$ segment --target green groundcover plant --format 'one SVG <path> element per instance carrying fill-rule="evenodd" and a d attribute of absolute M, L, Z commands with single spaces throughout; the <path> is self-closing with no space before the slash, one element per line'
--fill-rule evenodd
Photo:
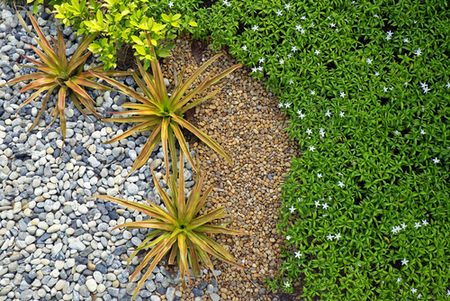
<path fill-rule="evenodd" d="M 292 138 L 298 140 L 303 153 L 292 161 L 291 173 L 285 182 L 278 229 L 286 238 L 286 246 L 283 250 L 284 261 L 278 277 L 268 284 L 271 289 L 280 289 L 303 296 L 309 300 L 447 300 L 450 296 L 450 190 L 449 186 L 450 134 L 450 8 L 448 2 L 439 0 L 417 1 L 350 1 L 340 0 L 271 2 L 263 0 L 226 1 L 217 1 L 211 8 L 201 10 L 195 37 L 204 37 L 209 29 L 216 47 L 225 44 L 230 46 L 230 52 L 248 67 L 255 78 L 264 78 L 280 100 L 279 106 L 289 117 L 291 124 L 288 130 Z M 295 284 L 302 280 L 301 288 Z"/>

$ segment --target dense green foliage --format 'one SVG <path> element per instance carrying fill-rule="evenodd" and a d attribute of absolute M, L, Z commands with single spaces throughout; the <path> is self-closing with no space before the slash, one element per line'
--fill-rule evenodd
<path fill-rule="evenodd" d="M 449 197 L 450 123 L 450 8 L 447 1 L 294 1 L 282 3 L 261 0 L 217 1 L 211 8 L 198 11 L 196 37 L 203 37 L 210 30 L 216 47 L 223 44 L 230 46 L 230 52 L 251 69 L 256 78 L 267 77 L 269 85 L 280 98 L 280 106 L 289 116 L 291 124 L 289 131 L 292 138 L 298 141 L 304 153 L 292 162 L 291 173 L 284 185 L 283 203 L 279 229 L 286 237 L 285 261 L 279 277 L 269 284 L 272 289 L 280 288 L 292 292 L 295 284 L 304 274 L 303 294 L 307 299 L 336 300 L 340 298 L 346 300 L 444 300 L 450 293 L 450 204 Z"/>

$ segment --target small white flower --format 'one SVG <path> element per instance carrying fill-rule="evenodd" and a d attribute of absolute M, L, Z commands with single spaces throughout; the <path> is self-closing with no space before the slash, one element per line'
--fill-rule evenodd
<path fill-rule="evenodd" d="M 388 35 L 384 38 L 388 41 L 393 37 L 390 35 Z"/>
<path fill-rule="evenodd" d="M 304 16 L 303 16 L 299 19 L 304 20 L 307 18 Z"/>
<path fill-rule="evenodd" d="M 294 82 L 291 78 L 289 81 L 289 85 L 292 85 Z"/>
<path fill-rule="evenodd" d="M 418 229 L 419 228 L 422 226 L 420 222 L 415 222 L 415 224 L 414 228 Z"/>
<path fill-rule="evenodd" d="M 339 115 L 340 115 L 341 118 L 343 118 L 345 113 L 341 111 Z"/>
<path fill-rule="evenodd" d="M 388 88 L 384 86 L 383 89 L 386 94 L 388 92 Z"/>
<path fill-rule="evenodd" d="M 315 50 L 314 54 L 315 53 L 317 55 L 319 55 L 321 53 L 320 50 Z"/>
<path fill-rule="evenodd" d="M 409 261 L 410 260 L 408 260 L 405 258 L 401 261 L 402 265 L 407 265 Z"/>
<path fill-rule="evenodd" d="M 421 135 L 425 135 L 427 133 L 422 129 L 421 128 L 420 133 Z"/>
<path fill-rule="evenodd" d="M 254 25 L 252 28 L 253 31 L 257 31 L 259 27 L 260 26 Z"/>
<path fill-rule="evenodd" d="M 290 59 L 292 57 L 292 53 L 290 53 L 286 56 Z"/>
<path fill-rule="evenodd" d="M 418 22 L 415 20 L 412 22 L 415 24 Z"/>
<path fill-rule="evenodd" d="M 279 16 L 282 16 L 282 12 L 283 11 L 279 10 L 275 13 Z"/>
<path fill-rule="evenodd" d="M 302 35 L 305 34 L 305 30 L 304 29 L 300 29 L 302 30 L 300 31 Z"/>
<path fill-rule="evenodd" d="M 400 283 L 402 279 L 403 278 L 397 278 L 397 283 Z"/>
<path fill-rule="evenodd" d="M 447 297 L 449 297 L 450 295 L 450 290 L 447 290 Z"/>
<path fill-rule="evenodd" d="M 292 45 L 291 50 L 292 52 L 296 52 L 298 50 L 297 47 L 293 46 Z"/>
<path fill-rule="evenodd" d="M 427 92 L 431 91 L 431 89 L 427 87 L 423 88 L 423 94 L 427 94 Z"/>
<path fill-rule="evenodd" d="M 230 3 L 225 0 L 223 1 L 223 5 L 227 6 L 231 6 L 231 3 Z"/>
<path fill-rule="evenodd" d="M 308 27 L 310 28 L 314 28 L 315 26 L 315 24 L 314 23 L 310 23 L 312 24 Z"/>
<path fill-rule="evenodd" d="M 289 236 L 288 234 L 286 237 L 287 240 L 290 240 L 291 238 L 290 234 Z"/>
<path fill-rule="evenodd" d="M 417 292 L 417 289 L 415 288 L 411 288 L 411 291 L 413 294 Z"/>
<path fill-rule="evenodd" d="M 409 42 L 408 38 L 404 38 L 403 41 L 405 43 L 409 43 Z"/>
<path fill-rule="evenodd" d="M 302 26 L 301 25 L 297 25 L 296 28 L 297 32 L 298 31 L 302 30 Z"/>
<path fill-rule="evenodd" d="M 378 15 L 376 14 L 373 15 L 374 18 L 378 18 Z"/>
<path fill-rule="evenodd" d="M 341 238 L 341 234 L 339 233 L 335 235 L 335 239 L 338 240 Z"/>
<path fill-rule="evenodd" d="M 436 156 L 433 160 L 433 163 L 436 164 L 440 162 L 440 161 Z"/>
<path fill-rule="evenodd" d="M 315 207 L 319 207 L 320 206 L 320 202 L 318 201 L 313 202 L 315 203 Z"/>
<path fill-rule="evenodd" d="M 303 257 L 303 254 L 299 251 L 297 252 L 295 252 L 295 257 L 297 258 L 301 258 L 302 255 Z"/>
<path fill-rule="evenodd" d="M 334 236 L 331 234 L 330 233 L 327 237 L 328 240 L 333 240 Z"/>
<path fill-rule="evenodd" d="M 394 234 L 398 233 L 399 229 L 397 226 L 393 226 L 391 230 L 392 233 Z"/>
<path fill-rule="evenodd" d="M 422 52 L 421 48 L 419 48 L 414 52 L 416 56 L 420 56 Z"/>
<path fill-rule="evenodd" d="M 373 60 L 369 58 L 367 58 L 366 62 L 368 63 L 366 64 L 372 65 L 372 62 Z"/>
<path fill-rule="evenodd" d="M 315 95 L 315 91 L 313 90 L 311 90 L 310 94 L 313 95 Z"/>
<path fill-rule="evenodd" d="M 332 114 L 328 109 L 327 112 L 325 114 L 326 117 L 331 117 L 331 113 Z"/>
<path fill-rule="evenodd" d="M 283 103 L 279 103 L 278 106 L 280 108 L 281 108 L 285 105 Z"/>
<path fill-rule="evenodd" d="M 290 108 L 291 104 L 289 103 L 285 103 L 285 108 Z"/>
<path fill-rule="evenodd" d="M 286 288 L 287 286 L 287 288 L 290 287 L 290 283 L 286 281 L 284 284 Z"/>
<path fill-rule="evenodd" d="M 297 112 L 297 113 L 302 120 L 305 116 L 301 111 L 302 110 L 298 111 Z"/>
<path fill-rule="evenodd" d="M 168 4 L 170 8 L 173 7 L 174 3 L 173 5 L 173 2 L 169 2 L 169 4 Z"/>
<path fill-rule="evenodd" d="M 245 45 L 241 48 L 245 51 L 247 51 L 247 46 Z"/>
<path fill-rule="evenodd" d="M 319 179 L 323 177 L 322 173 L 317 173 L 317 176 Z"/>
<path fill-rule="evenodd" d="M 321 128 L 319 129 L 319 133 L 323 138 L 325 134 L 325 133 L 323 128 Z"/>
<path fill-rule="evenodd" d="M 429 224 L 426 220 L 422 220 L 422 225 L 425 226 Z"/>
<path fill-rule="evenodd" d="M 342 188 L 346 185 L 341 181 L 339 181 L 338 184 L 339 187 Z"/>
<path fill-rule="evenodd" d="M 404 85 L 407 86 L 408 84 L 408 82 L 405 82 Z"/>
<path fill-rule="evenodd" d="M 263 71 L 263 67 L 261 66 L 260 66 L 256 69 L 258 69 L 258 71 L 262 72 Z"/>
<path fill-rule="evenodd" d="M 285 4 L 285 9 L 288 10 L 290 10 L 288 9 L 292 6 L 289 4 Z"/>
<path fill-rule="evenodd" d="M 253 67 L 252 69 L 252 73 L 256 73 L 258 69 L 257 67 Z"/>
<path fill-rule="evenodd" d="M 450 82 L 447 82 L 446 87 L 448 90 L 450 87 Z"/>
<path fill-rule="evenodd" d="M 379 73 L 377 72 L 375 72 L 375 76 L 378 77 L 379 75 Z"/>
<path fill-rule="evenodd" d="M 312 134 L 312 131 L 309 127 L 306 131 L 307 134 L 310 135 Z"/>
<path fill-rule="evenodd" d="M 334 28 L 335 26 L 335 24 L 334 23 L 330 23 L 330 27 Z"/>
<path fill-rule="evenodd" d="M 404 223 L 401 224 L 402 228 L 403 229 L 404 229 L 408 226 Z"/>
<path fill-rule="evenodd" d="M 345 98 L 346 94 L 344 92 L 340 92 L 340 96 L 341 98 Z"/>
<path fill-rule="evenodd" d="M 417 299 L 420 299 L 422 296 L 423 295 L 419 293 L 417 296 Z"/>
<path fill-rule="evenodd" d="M 394 134 L 398 136 L 400 133 L 397 129 L 395 132 L 394 130 Z"/>
<path fill-rule="evenodd" d="M 326 203 L 325 203 L 323 204 L 322 205 L 323 209 L 325 209 L 325 210 L 330 206 Z"/>
<path fill-rule="evenodd" d="M 315 149 L 315 147 L 314 146 L 310 146 L 309 149 L 312 153 Z"/>
<path fill-rule="evenodd" d="M 279 62 L 282 66 L 284 64 L 284 60 L 282 59 L 281 58 Z"/>
<path fill-rule="evenodd" d="M 387 35 L 392 36 L 393 34 L 394 33 L 389 30 L 387 33 Z"/>
<path fill-rule="evenodd" d="M 292 205 L 289 209 L 292 214 L 296 209 L 296 207 L 295 209 Z"/>

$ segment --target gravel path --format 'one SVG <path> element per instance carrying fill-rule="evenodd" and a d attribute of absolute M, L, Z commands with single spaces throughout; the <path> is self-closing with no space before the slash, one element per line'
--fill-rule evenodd
<path fill-rule="evenodd" d="M 107 194 L 145 203 L 144 197 L 163 207 L 155 190 L 149 166 L 153 165 L 160 179 L 165 172 L 161 149 L 155 150 L 147 164 L 121 184 L 147 139 L 148 133 L 133 136 L 109 145 L 101 144 L 131 126 L 99 122 L 93 115 L 89 121 L 69 101 L 66 105 L 67 131 L 64 149 L 61 154 L 62 139 L 58 120 L 47 131 L 43 131 L 52 119 L 50 113 L 54 106 L 52 102 L 36 128 L 29 135 L 25 134 L 41 106 L 41 98 L 26 106 L 17 114 L 17 107 L 31 95 L 26 92 L 9 100 L 24 84 L 0 88 L 0 300 L 130 300 L 137 282 L 128 283 L 129 276 L 140 262 L 140 258 L 135 258 L 127 271 L 126 260 L 132 252 L 126 250 L 140 244 L 146 232 L 142 230 L 111 230 L 115 225 L 147 218 L 136 212 L 131 212 L 108 202 L 91 197 L 97 194 Z M 294 149 L 283 129 L 287 126 L 274 98 L 242 69 L 218 86 L 219 96 L 198 108 L 193 123 L 219 141 L 234 161 L 236 166 L 231 169 L 215 154 L 193 139 L 192 154 L 198 154 L 210 184 L 215 187 L 206 208 L 225 205 L 235 228 L 246 229 L 250 235 L 239 237 L 219 236 L 215 238 L 249 268 L 244 271 L 215 261 L 217 280 L 206 269 L 193 287 L 182 288 L 177 268 L 167 266 L 165 260 L 157 267 L 135 300 L 278 300 L 276 296 L 267 293 L 263 280 L 276 274 L 279 264 L 279 246 L 283 240 L 276 232 L 276 215 L 280 205 L 278 200 L 282 175 L 287 172 Z M 12 10 L 1 7 L 0 30 L 0 84 L 28 71 L 14 65 L 21 55 L 36 57 L 26 43 L 37 44 L 20 26 Z M 91 91 L 91 97 L 97 101 L 99 114 L 106 116 L 108 111 L 117 111 L 126 98 L 116 92 Z M 190 54 L 188 41 L 179 39 L 179 45 L 173 54 L 175 58 L 188 64 L 187 75 L 197 66 Z M 53 16 L 41 10 L 38 20 L 46 35 L 57 36 Z M 79 40 L 69 27 L 62 32 L 67 42 L 67 55 L 73 54 Z M 194 184 L 191 166 L 186 162 L 186 195 Z M 213 68 L 221 70 L 236 63 L 222 58 Z M 138 88 L 131 77 L 117 79 L 129 86 Z M 171 72 L 165 71 L 169 80 L 173 85 Z"/>

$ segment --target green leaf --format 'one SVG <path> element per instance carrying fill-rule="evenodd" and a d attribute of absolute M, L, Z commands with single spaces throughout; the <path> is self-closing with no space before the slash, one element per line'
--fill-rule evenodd
<path fill-rule="evenodd" d="M 198 26 L 196 22 L 192 21 L 188 23 L 189 25 L 193 27 L 197 27 Z"/>

